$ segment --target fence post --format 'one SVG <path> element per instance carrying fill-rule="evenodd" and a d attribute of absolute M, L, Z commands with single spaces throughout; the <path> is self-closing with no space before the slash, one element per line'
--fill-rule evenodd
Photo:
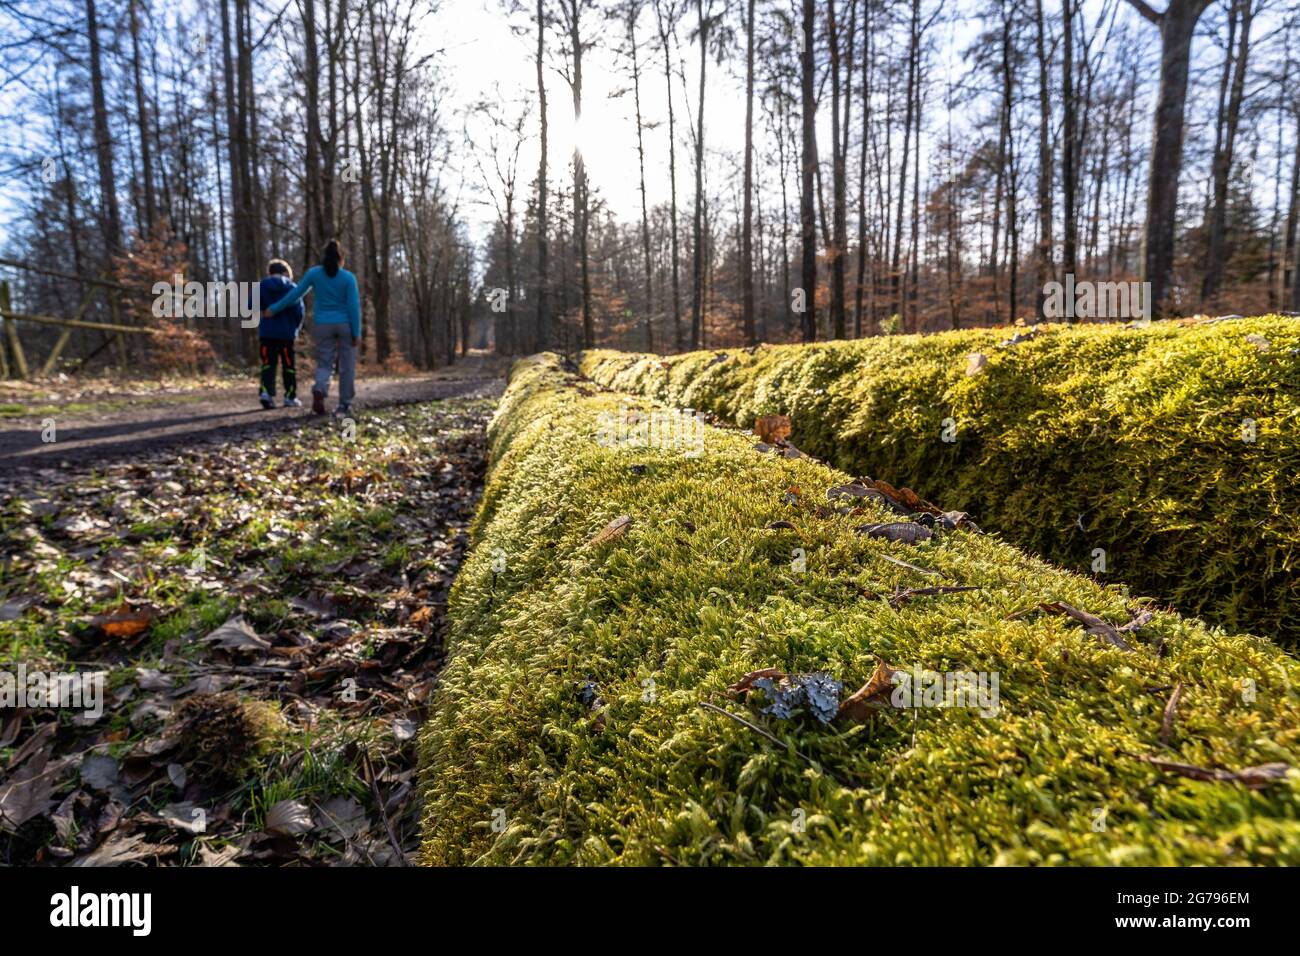
<path fill-rule="evenodd" d="M 26 380 L 29 376 L 29 371 L 26 359 L 18 333 L 16 321 L 11 318 L 5 317 L 4 322 L 6 337 L 13 355 L 17 376 L 21 380 Z M 9 284 L 6 280 L 0 283 L 0 312 L 12 312 Z"/>

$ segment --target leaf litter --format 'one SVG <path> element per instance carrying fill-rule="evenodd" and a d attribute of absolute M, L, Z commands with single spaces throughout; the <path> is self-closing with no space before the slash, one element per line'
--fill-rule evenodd
<path fill-rule="evenodd" d="M 96 470 L 41 469 L 0 482 L 0 658 L 51 671 L 104 671 L 104 714 L 95 721 L 70 711 L 32 708 L 0 716 L 0 864 L 75 865 L 404 865 L 419 844 L 416 739 L 442 659 L 447 591 L 464 554 L 467 527 L 481 489 L 489 402 L 467 399 L 399 407 L 367 417 L 350 448 L 331 429 L 313 428 L 102 465 Z"/>

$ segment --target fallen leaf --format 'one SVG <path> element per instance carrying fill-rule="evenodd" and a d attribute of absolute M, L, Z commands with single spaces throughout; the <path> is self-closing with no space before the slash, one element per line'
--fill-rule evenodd
<path fill-rule="evenodd" d="M 763 679 L 780 679 L 786 676 L 785 672 L 777 668 L 766 668 L 748 673 L 735 683 L 727 688 L 727 692 L 734 696 L 744 693 L 750 690 L 756 680 Z"/>
<path fill-rule="evenodd" d="M 313 823 L 310 811 L 305 803 L 289 799 L 278 802 L 271 807 L 266 816 L 265 830 L 271 834 L 288 836 L 299 835 L 312 830 Z"/>
<path fill-rule="evenodd" d="M 633 520 L 630 515 L 624 514 L 613 519 L 588 542 L 591 547 L 598 547 L 622 537 L 629 529 Z"/>
<path fill-rule="evenodd" d="M 908 588 L 894 593 L 889 599 L 889 603 L 895 610 L 914 597 L 927 596 L 932 596 L 978 590 L 977 586 L 932 586 L 916 588 Z"/>
<path fill-rule="evenodd" d="M 91 626 L 97 628 L 107 637 L 122 639 L 135 637 L 143 633 L 152 623 L 157 615 L 150 609 L 133 610 L 127 604 L 123 604 L 107 614 L 94 617 L 91 621 Z"/>
<path fill-rule="evenodd" d="M 90 788 L 99 791 L 108 791 L 119 783 L 120 763 L 114 758 L 107 755 L 88 755 L 83 759 L 80 769 L 81 780 Z"/>
<path fill-rule="evenodd" d="M 1285 779 L 1291 768 L 1287 763 L 1275 762 L 1243 768 L 1235 771 L 1213 768 L 1205 768 L 1138 754 L 1129 754 L 1164 771 L 1206 782 L 1239 783 L 1251 789 L 1261 789 Z"/>
<path fill-rule="evenodd" d="M 882 538 L 890 541 L 914 544 L 928 540 L 933 537 L 933 531 L 915 522 L 894 522 L 881 524 L 871 524 L 860 526 L 856 529 L 857 533 L 862 534 L 875 538 Z"/>
<path fill-rule="evenodd" d="M 0 605 L 0 621 L 13 621 L 18 619 L 25 611 L 36 603 L 37 597 L 26 595 L 13 598 Z"/>
<path fill-rule="evenodd" d="M 785 440 L 793 432 L 790 420 L 787 416 L 776 414 L 770 414 L 756 418 L 752 432 L 765 444 L 776 444 Z"/>
<path fill-rule="evenodd" d="M 968 360 L 968 364 L 966 370 L 966 376 L 972 376 L 983 370 L 988 364 L 988 356 L 979 352 L 969 353 Z"/>
<path fill-rule="evenodd" d="M 837 717 L 856 723 L 864 722 L 873 716 L 876 712 L 892 708 L 893 675 L 899 671 L 889 666 L 883 658 L 877 657 L 877 665 L 872 674 L 865 684 L 841 703 Z"/>
<path fill-rule="evenodd" d="M 1119 628 L 1108 623 L 1101 618 L 1086 611 L 1081 610 L 1063 602 L 1040 603 L 1039 607 L 1045 610 L 1066 615 L 1083 624 L 1087 633 L 1125 652 L 1131 652 L 1135 649 L 1123 639 Z"/>
<path fill-rule="evenodd" d="M 199 848 L 197 861 L 194 865 L 206 867 L 233 867 L 239 865 L 235 861 L 243 851 L 238 845 L 228 845 L 219 849 L 214 849 L 204 844 Z"/>
<path fill-rule="evenodd" d="M 73 861 L 70 865 L 76 867 L 91 867 L 116 866 L 145 859 L 171 854 L 175 848 L 165 845 L 148 843 L 143 835 L 127 836 L 115 835 L 92 853 Z"/>
<path fill-rule="evenodd" d="M 206 642 L 215 643 L 217 647 L 235 650 L 266 650 L 271 647 L 271 643 L 260 637 L 241 615 L 236 615 L 202 639 Z"/>
<path fill-rule="evenodd" d="M 350 841 L 369 829 L 370 823 L 362 805 L 351 797 L 335 796 L 324 802 L 317 805 L 321 820 L 314 828 L 318 831 L 327 834 L 335 834 L 344 839 Z"/>

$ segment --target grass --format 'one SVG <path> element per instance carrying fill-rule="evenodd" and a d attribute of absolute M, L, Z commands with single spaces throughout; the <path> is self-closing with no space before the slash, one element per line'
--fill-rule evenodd
<path fill-rule="evenodd" d="M 425 862 L 432 864 L 1294 864 L 1300 861 L 1300 779 L 1295 770 L 1265 789 L 1187 779 L 1140 760 L 1138 754 L 1228 771 L 1276 761 L 1296 767 L 1300 738 L 1300 665 L 1270 641 L 1222 632 L 1162 610 L 1132 638 L 1131 654 L 1101 643 L 1069 619 L 1039 610 L 1041 602 L 1064 601 L 1118 624 L 1129 621 L 1136 602 L 1127 590 L 1052 567 L 988 535 L 956 530 L 914 547 L 854 533 L 863 523 L 888 520 L 883 509 L 839 514 L 825 493 L 849 476 L 818 463 L 760 454 L 746 434 L 708 427 L 701 456 L 687 457 L 680 448 L 611 446 L 595 440 L 612 416 L 653 403 L 580 383 L 547 356 L 520 362 L 492 425 L 493 467 L 473 532 L 473 549 L 452 590 L 450 656 L 421 737 Z M 861 725 L 821 724 L 806 714 L 782 721 L 725 695 L 726 687 L 757 668 L 830 673 L 852 691 L 872 674 L 879 656 L 895 667 L 998 673 L 1001 705 L 992 717 L 964 707 L 888 710 Z M 894 590 L 938 582 L 979 588 L 891 605 Z M 602 545 L 591 540 L 618 515 L 632 516 L 630 529 Z M 1185 685 L 1165 743 L 1161 724 L 1172 686 Z M 711 702 L 779 739 L 780 745 L 700 703 Z"/>
<path fill-rule="evenodd" d="M 1300 640 L 1300 364 L 1300 321 L 1278 315 L 1205 324 L 1155 323 L 1145 326 L 1043 326 L 1032 340 L 1009 346 L 1010 330 L 977 330 L 660 357 L 598 351 L 585 355 L 581 369 L 599 383 L 680 406 L 709 410 L 747 429 L 760 414 L 789 415 L 796 446 L 844 470 L 910 487 L 947 508 L 969 511 L 982 526 L 1064 567 L 1097 574 L 1233 630 L 1250 631 L 1293 646 Z M 968 375 L 971 353 L 985 355 L 987 367 Z"/>

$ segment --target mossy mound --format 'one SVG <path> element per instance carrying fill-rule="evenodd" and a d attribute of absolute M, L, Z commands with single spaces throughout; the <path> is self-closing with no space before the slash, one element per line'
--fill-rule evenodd
<path fill-rule="evenodd" d="M 764 413 L 790 416 L 796 446 L 846 471 L 908 486 L 948 507 L 970 512 L 983 527 L 1061 566 L 1127 583 L 1140 592 L 1235 631 L 1250 631 L 1293 646 L 1300 637 L 1300 319 L 1272 316 L 1197 324 L 1161 322 L 1138 328 L 1112 325 L 1042 326 L 1029 340 L 1006 345 L 1015 330 L 976 330 L 808 345 L 693 353 L 667 358 L 604 351 L 586 354 L 581 369 L 599 383 L 680 406 L 710 410 L 746 428 Z"/>
<path fill-rule="evenodd" d="M 172 718 L 172 733 L 178 737 L 183 753 L 202 776 L 217 784 L 237 783 L 255 770 L 259 762 L 289 730 L 277 706 L 271 702 L 243 697 L 233 692 L 195 693 L 180 704 Z"/>
<path fill-rule="evenodd" d="M 1041 605 L 1059 601 L 1121 626 L 1139 611 L 1126 591 L 1051 567 L 986 534 L 934 527 L 928 540 L 913 545 L 858 532 L 864 525 L 903 520 L 868 498 L 827 497 L 849 477 L 817 462 L 757 451 L 755 439 L 737 431 L 704 428 L 702 449 L 688 442 L 646 447 L 597 440 L 650 402 L 592 388 L 562 373 L 553 355 L 520 362 L 492 427 L 494 463 L 466 563 L 453 586 L 450 656 L 421 738 L 425 860 L 429 863 L 642 864 L 1161 864 L 1300 863 L 1300 726 L 1300 664 L 1266 639 L 1229 635 L 1161 610 L 1124 636 L 1129 652 Z M 894 667 L 998 674 L 1000 703 L 992 714 L 968 707 L 883 708 L 870 719 L 822 721 L 806 707 L 785 719 L 725 694 L 745 674 L 768 667 L 840 680 L 843 698 L 874 674 L 881 658 Z M 1196 780 L 1183 774 L 1260 767 L 1237 782 Z M 942 593 L 904 592 L 938 585 L 975 588 Z M 719 706 L 750 727 L 700 704 Z"/>

